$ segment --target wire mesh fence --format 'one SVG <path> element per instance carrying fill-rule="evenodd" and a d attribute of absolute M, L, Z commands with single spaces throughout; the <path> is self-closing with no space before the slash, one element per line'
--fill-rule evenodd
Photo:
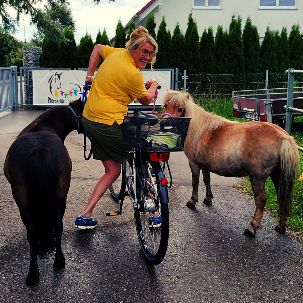
<path fill-rule="evenodd" d="M 180 90 L 185 90 L 195 97 L 206 98 L 210 99 L 217 98 L 231 98 L 233 91 L 262 89 L 269 88 L 287 88 L 288 77 L 286 72 L 284 73 L 274 73 L 270 72 L 239 74 L 209 74 L 205 73 L 197 74 L 187 74 L 186 71 L 180 72 L 178 79 L 179 79 L 178 86 Z M 295 80 L 296 82 L 296 86 L 303 86 L 303 75 L 298 75 Z"/>

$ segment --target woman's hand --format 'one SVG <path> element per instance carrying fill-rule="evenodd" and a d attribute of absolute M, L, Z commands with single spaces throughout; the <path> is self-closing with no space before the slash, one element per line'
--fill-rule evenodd
<path fill-rule="evenodd" d="M 150 87 L 156 83 L 157 84 L 156 88 L 158 88 L 159 84 L 156 80 L 152 79 L 149 81 L 147 81 L 146 86 L 147 89 L 151 88 Z"/>
<path fill-rule="evenodd" d="M 146 83 L 147 93 L 148 94 L 144 97 L 136 99 L 140 102 L 138 103 L 140 103 L 145 106 L 149 105 L 150 103 L 154 98 L 156 94 L 157 90 L 158 86 L 159 88 L 159 84 L 156 80 L 152 79 Z"/>

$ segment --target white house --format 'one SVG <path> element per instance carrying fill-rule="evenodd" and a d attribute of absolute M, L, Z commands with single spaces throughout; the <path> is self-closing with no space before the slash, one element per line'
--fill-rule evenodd
<path fill-rule="evenodd" d="M 200 38 L 205 28 L 212 27 L 215 35 L 218 26 L 221 25 L 224 29 L 228 30 L 233 15 L 242 17 L 242 27 L 244 27 L 247 18 L 250 17 L 253 23 L 258 29 L 260 37 L 264 37 L 266 29 L 269 26 L 271 30 L 278 30 L 280 33 L 283 27 L 287 27 L 288 34 L 294 24 L 302 25 L 300 23 L 303 19 L 303 0 L 151 0 L 138 12 L 132 18 L 126 26 L 126 28 L 133 19 L 138 27 L 140 25 L 145 25 L 148 16 L 152 11 L 154 14 L 156 26 L 156 33 L 164 15 L 167 25 L 167 29 L 172 33 L 178 21 L 184 35 L 187 28 L 188 17 L 191 12 L 198 27 Z M 303 27 L 299 26 L 302 33 Z"/>

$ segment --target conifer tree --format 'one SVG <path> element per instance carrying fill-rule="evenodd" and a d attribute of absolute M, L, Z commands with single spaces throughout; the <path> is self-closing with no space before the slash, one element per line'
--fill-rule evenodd
<path fill-rule="evenodd" d="M 244 58 L 245 72 L 248 73 L 256 73 L 260 71 L 260 38 L 258 32 L 257 27 L 253 25 L 251 20 L 248 16 L 243 32 L 243 52 Z"/>
<path fill-rule="evenodd" d="M 178 23 L 177 23 L 172 36 L 172 53 L 176 54 L 173 56 L 171 56 L 173 60 L 172 65 L 172 67 L 178 68 L 182 73 L 186 68 L 186 66 L 184 60 L 186 52 L 186 49 L 185 38 L 180 28 L 180 24 Z"/>
<path fill-rule="evenodd" d="M 281 33 L 279 42 L 278 46 L 279 50 L 278 65 L 279 72 L 284 73 L 290 66 L 290 53 L 288 37 L 287 28 L 285 27 L 283 27 Z"/>
<path fill-rule="evenodd" d="M 265 33 L 264 39 L 262 43 L 260 51 L 261 67 L 261 71 L 269 70 L 271 72 L 278 72 L 278 67 L 276 53 L 277 48 L 275 36 L 275 32 L 269 29 L 271 28 L 267 27 L 267 29 Z"/>
<path fill-rule="evenodd" d="M 100 28 L 98 31 L 94 45 L 101 44 L 101 40 L 102 34 L 101 36 Z"/>
<path fill-rule="evenodd" d="M 41 54 L 39 58 L 39 63 L 40 67 L 58 68 L 58 64 L 59 60 L 58 59 L 59 49 L 59 45 L 58 40 L 54 40 L 46 34 L 43 39 L 42 45 L 42 49 Z"/>
<path fill-rule="evenodd" d="M 108 37 L 105 28 L 102 33 L 101 40 L 100 39 L 100 44 L 105 45 L 109 45 L 110 47 L 110 41 Z"/>
<path fill-rule="evenodd" d="M 152 12 L 148 17 L 146 22 L 145 27 L 149 32 L 150 35 L 155 39 L 156 39 L 156 31 L 155 33 L 156 24 L 154 18 L 154 13 Z"/>
<path fill-rule="evenodd" d="M 94 44 L 90 34 L 85 33 L 87 34 L 80 39 L 80 43 L 77 48 L 78 60 L 78 67 L 83 68 L 87 68 L 89 63 L 91 53 L 94 47 Z"/>
<path fill-rule="evenodd" d="M 243 47 L 242 32 L 241 25 L 242 21 L 239 15 L 237 19 L 236 18 L 233 14 L 229 29 L 230 51 L 231 49 L 232 54 L 229 58 L 230 64 L 229 68 L 230 72 L 237 75 L 245 73 L 244 72 L 244 64 Z"/>
<path fill-rule="evenodd" d="M 198 73 L 199 71 L 199 37 L 197 25 L 192 16 L 192 14 L 190 14 L 188 18 L 187 29 L 185 34 L 186 48 L 186 53 L 185 60 L 184 60 L 187 67 L 187 69 L 186 69 L 188 73 Z"/>
<path fill-rule="evenodd" d="M 300 32 L 300 28 L 299 25 L 293 25 L 289 35 L 289 39 L 290 59 L 290 65 L 289 67 L 297 69 L 303 69 L 303 41 L 302 36 Z"/>
<path fill-rule="evenodd" d="M 136 29 L 136 24 L 134 20 L 132 20 L 129 24 L 128 32 L 126 40 L 127 42 L 130 38 L 131 33 Z"/>
<path fill-rule="evenodd" d="M 215 64 L 214 69 L 214 73 L 219 74 L 224 74 L 228 73 L 229 69 L 228 68 L 229 58 L 229 35 L 227 31 L 223 31 L 223 27 L 222 26 L 218 26 L 215 38 L 215 51 L 214 58 Z"/>
<path fill-rule="evenodd" d="M 170 64 L 171 50 L 171 34 L 166 29 L 167 23 L 166 25 L 165 17 L 163 17 L 161 22 L 159 26 L 159 29 L 157 35 L 158 50 L 157 57 L 155 65 L 155 68 L 171 68 Z"/>
<path fill-rule="evenodd" d="M 126 38 L 126 34 L 125 29 L 122 24 L 121 21 L 122 20 L 119 20 L 116 29 L 115 36 L 114 47 L 117 48 L 125 48 Z"/>
<path fill-rule="evenodd" d="M 209 26 L 207 33 L 205 29 L 202 35 L 200 42 L 200 61 L 201 63 L 200 68 L 200 72 L 213 73 L 215 68 L 214 66 L 215 64 L 214 60 L 215 50 L 214 40 L 213 29 Z"/>
<path fill-rule="evenodd" d="M 70 28 L 65 28 L 64 33 L 64 35 L 66 39 L 60 42 L 59 49 L 59 57 L 57 65 L 57 67 L 68 68 L 76 68 L 77 66 L 77 48 L 74 36 L 73 30 Z"/>

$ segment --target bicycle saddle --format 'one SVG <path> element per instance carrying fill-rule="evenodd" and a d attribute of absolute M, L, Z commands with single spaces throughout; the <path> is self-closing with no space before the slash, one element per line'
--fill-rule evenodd
<path fill-rule="evenodd" d="M 158 117 L 152 114 L 148 114 L 142 113 L 142 112 L 138 110 L 134 110 L 134 114 L 133 117 L 136 118 L 141 118 L 147 120 L 148 124 L 149 125 L 153 126 L 153 125 L 157 124 L 158 121 Z"/>

